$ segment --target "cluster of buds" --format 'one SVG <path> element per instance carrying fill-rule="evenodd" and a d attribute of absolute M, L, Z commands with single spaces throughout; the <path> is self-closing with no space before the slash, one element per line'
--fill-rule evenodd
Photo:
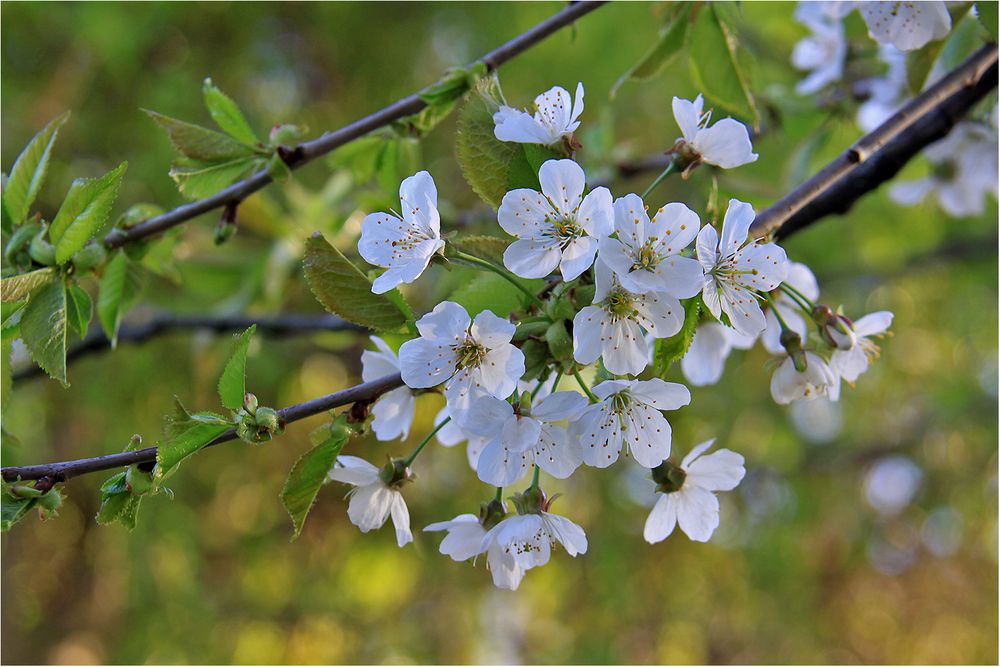
<path fill-rule="evenodd" d="M 246 442 L 253 444 L 259 444 L 270 441 L 273 437 L 283 434 L 286 424 L 284 419 L 274 408 L 259 406 L 255 395 L 248 392 L 244 398 L 244 406 L 235 414 L 236 430 L 238 437 Z"/>

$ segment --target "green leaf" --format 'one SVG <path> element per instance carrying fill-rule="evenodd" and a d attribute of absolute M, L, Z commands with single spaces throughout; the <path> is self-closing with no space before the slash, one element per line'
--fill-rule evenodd
<path fill-rule="evenodd" d="M 326 162 L 334 169 L 349 169 L 356 184 L 366 183 L 374 177 L 381 155 L 388 140 L 381 133 L 362 137 L 343 146 L 331 153 Z"/>
<path fill-rule="evenodd" d="M 212 163 L 204 163 L 177 165 L 171 168 L 169 175 L 174 180 L 182 194 L 190 199 L 201 199 L 211 196 L 236 181 L 264 166 L 265 160 L 252 156 L 243 156 L 227 161 Z"/>
<path fill-rule="evenodd" d="M 67 316 L 66 291 L 62 282 L 51 282 L 34 292 L 25 308 L 21 319 L 20 334 L 32 358 L 49 376 L 60 381 L 64 386 L 68 386 L 66 371 L 66 352 Z"/>
<path fill-rule="evenodd" d="M 205 103 L 215 123 L 230 136 L 251 147 L 255 147 L 259 142 L 251 127 L 234 101 L 213 84 L 211 78 L 205 78 L 203 85 L 203 94 Z"/>
<path fill-rule="evenodd" d="M 458 237 L 450 241 L 451 245 L 461 251 L 499 265 L 503 265 L 503 254 L 513 239 L 506 239 L 485 235 L 471 235 Z"/>
<path fill-rule="evenodd" d="M 56 250 L 56 260 L 60 265 L 66 262 L 92 238 L 101 232 L 108 220 L 128 163 L 124 162 L 100 178 L 74 180 L 67 195 L 49 229 L 49 237 Z"/>
<path fill-rule="evenodd" d="M 100 282 L 97 307 L 98 316 L 106 334 L 111 341 L 112 348 L 116 347 L 119 326 L 124 315 L 137 299 L 142 285 L 142 277 L 139 269 L 124 252 L 119 251 L 107 264 Z"/>
<path fill-rule="evenodd" d="M 503 278 L 493 273 L 478 273 L 468 282 L 452 294 L 449 299 L 463 306 L 472 317 L 484 310 L 490 310 L 502 317 L 513 311 L 525 308 L 528 304 L 528 298 Z M 539 279 L 517 279 L 530 291 L 536 293 L 544 287 L 546 281 Z"/>
<path fill-rule="evenodd" d="M 694 24 L 687 31 L 688 61 L 694 86 L 703 92 L 708 101 L 728 112 L 751 121 L 755 128 L 759 126 L 760 118 L 754 97 L 750 89 L 748 77 L 739 60 L 737 40 L 728 22 L 723 18 L 729 14 L 728 8 L 720 6 L 728 3 L 706 3 L 701 6 Z"/>
<path fill-rule="evenodd" d="M 998 2 L 995 0 L 980 0 L 975 3 L 977 15 L 981 24 L 985 27 L 989 35 L 995 43 L 998 39 Z"/>
<path fill-rule="evenodd" d="M 156 473 L 158 482 L 170 475 L 183 460 L 192 455 L 211 442 L 231 427 L 231 423 L 221 416 L 210 412 L 189 413 L 175 397 L 175 413 L 165 418 L 164 437 L 157 449 L 157 462 L 159 466 Z"/>
<path fill-rule="evenodd" d="M 68 111 L 50 122 L 37 134 L 32 139 L 16 160 L 4 185 L 3 195 L 3 205 L 14 224 L 20 224 L 25 220 L 45 178 L 50 154 L 59 130 L 69 117 Z"/>
<path fill-rule="evenodd" d="M 13 525 L 20 521 L 27 513 L 36 502 L 36 498 L 19 498 L 5 490 L 2 493 L 2 503 L 0 503 L 0 531 L 6 532 L 11 529 Z"/>
<path fill-rule="evenodd" d="M 106 525 L 117 521 L 128 503 L 131 496 L 125 481 L 126 474 L 124 471 L 115 474 L 103 483 L 100 488 L 101 494 L 101 503 L 97 514 L 95 518 L 98 524 Z"/>
<path fill-rule="evenodd" d="M 303 265 L 306 281 L 317 300 L 330 312 L 344 319 L 375 330 L 393 330 L 405 325 L 406 315 L 384 294 L 374 294 L 371 290 L 371 283 L 365 275 L 338 250 L 329 244 L 319 232 L 307 240 Z"/>
<path fill-rule="evenodd" d="M 681 330 L 672 337 L 655 340 L 654 367 L 656 375 L 663 377 L 674 363 L 683 358 L 689 348 L 699 321 L 699 317 L 701 306 L 701 300 L 700 295 L 682 302 L 685 312 L 684 321 Z"/>
<path fill-rule="evenodd" d="M 245 370 L 248 347 L 257 325 L 253 325 L 239 335 L 234 337 L 234 343 L 232 351 L 218 382 L 218 391 L 223 406 L 235 412 L 243 406 L 246 392 L 245 383 Z"/>
<path fill-rule="evenodd" d="M 81 338 L 85 336 L 93 314 L 93 302 L 88 293 L 77 284 L 66 285 L 66 304 L 67 320 L 70 326 Z"/>
<path fill-rule="evenodd" d="M 939 40 L 931 41 L 921 48 L 906 53 L 906 66 L 907 84 L 911 93 L 915 95 L 921 92 L 932 68 L 949 38 L 950 35 Z M 971 8 L 971 3 L 964 3 L 951 6 L 948 10 L 953 26 L 957 26 Z"/>
<path fill-rule="evenodd" d="M 29 297 L 31 293 L 40 287 L 54 281 L 57 276 L 57 270 L 51 267 L 47 267 L 16 276 L 11 277 L 0 280 L 0 302 L 9 303 L 20 301 Z"/>
<path fill-rule="evenodd" d="M 184 156 L 195 161 L 211 163 L 230 161 L 242 157 L 252 157 L 257 153 L 254 149 L 222 133 L 190 123 L 169 117 L 150 110 L 144 110 L 151 118 L 166 131 L 172 144 Z"/>
<path fill-rule="evenodd" d="M 457 124 L 456 155 L 464 177 L 475 192 L 486 202 L 496 208 L 508 190 L 508 174 L 512 162 L 518 157 L 524 158 L 519 144 L 499 141 L 495 138 L 493 115 L 499 108 L 502 95 L 498 79 L 494 74 L 478 82 L 474 94 L 470 96 L 460 111 Z"/>
<path fill-rule="evenodd" d="M 292 520 L 294 528 L 293 539 L 300 534 L 306 518 L 314 502 L 319 490 L 327 478 L 327 474 L 333 465 L 353 431 L 346 421 L 346 415 L 341 415 L 336 417 L 330 425 L 328 437 L 300 457 L 291 470 L 280 495 L 281 500 Z"/>
<path fill-rule="evenodd" d="M 680 9 L 673 18 L 660 32 L 658 40 L 642 58 L 618 79 L 612 87 L 610 93 L 611 100 L 615 97 L 619 88 L 627 81 L 645 81 L 657 75 L 673 62 L 684 46 L 685 38 L 689 23 L 688 18 L 692 5 L 688 3 L 682 3 Z"/>

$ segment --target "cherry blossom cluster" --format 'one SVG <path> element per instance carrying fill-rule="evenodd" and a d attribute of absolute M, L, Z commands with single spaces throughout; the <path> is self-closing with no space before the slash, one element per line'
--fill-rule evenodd
<path fill-rule="evenodd" d="M 841 379 L 853 383 L 878 352 L 871 338 L 886 331 L 892 315 L 878 312 L 855 322 L 816 302 L 816 280 L 804 265 L 791 263 L 777 244 L 749 237 L 755 212 L 748 203 L 731 199 L 719 231 L 682 202 L 669 202 L 650 213 L 642 196 L 629 193 L 617 198 L 605 187 L 588 188 L 585 172 L 572 158 L 544 161 L 538 173 L 539 189 L 513 189 L 502 198 L 496 220 L 511 240 L 500 265 L 472 256 L 475 262 L 512 280 L 549 278 L 547 289 L 532 296 L 534 306 L 510 315 L 484 310 L 473 315 L 458 303 L 445 300 L 415 322 L 416 335 L 395 351 L 376 335 L 362 359 L 365 381 L 399 371 L 406 385 L 384 395 L 373 406 L 372 430 L 380 441 L 408 437 L 418 393 L 440 390 L 446 401 L 433 429 L 408 459 L 395 459 L 381 469 L 355 456 L 340 456 L 329 478 L 354 485 L 347 514 L 362 531 L 377 529 L 391 516 L 400 547 L 413 539 L 402 488 L 413 479 L 411 463 L 432 437 L 448 447 L 466 441 L 469 464 L 482 482 L 496 488 L 495 498 L 472 513 L 427 526 L 426 531 L 447 531 L 439 550 L 459 562 L 484 555 L 496 586 L 515 590 L 528 570 L 546 563 L 557 544 L 573 557 L 589 547 L 583 528 L 551 511 L 552 500 L 540 489 L 540 472 L 564 480 L 582 466 L 608 468 L 624 455 L 649 471 L 659 497 L 646 522 L 644 536 L 651 544 L 666 539 L 677 526 L 693 540 L 707 542 L 720 522 L 717 492 L 735 489 L 745 473 L 743 456 L 725 448 L 706 455 L 714 440 L 695 445 L 678 464 L 672 458 L 672 428 L 664 413 L 689 405 L 692 395 L 683 384 L 662 380 L 650 371 L 657 340 L 681 336 L 691 303 L 701 308 L 703 318 L 681 363 L 683 372 L 693 386 L 716 382 L 731 348 L 748 348 L 757 340 L 781 359 L 772 381 L 772 394 L 778 403 L 839 395 Z M 401 182 L 399 213 L 373 213 L 363 220 L 359 251 L 368 262 L 386 269 L 371 286 L 377 294 L 417 279 L 431 263 L 455 257 L 441 232 L 435 182 L 425 171 Z M 685 174 L 702 163 L 727 170 L 756 160 L 746 126 L 730 118 L 713 123 L 700 95 L 693 101 L 674 98 L 673 110 L 682 135 L 672 147 L 672 168 Z M 575 101 L 559 86 L 536 97 L 534 113 L 503 106 L 494 117 L 497 140 L 572 147 L 583 108 L 583 85 L 578 86 Z M 568 338 L 566 356 L 550 353 L 538 371 L 526 372 L 525 342 L 537 324 L 562 327 Z M 532 473 L 531 486 L 510 497 L 512 514 L 502 491 Z M 590 366 L 597 381 L 592 386 L 583 378 Z"/>

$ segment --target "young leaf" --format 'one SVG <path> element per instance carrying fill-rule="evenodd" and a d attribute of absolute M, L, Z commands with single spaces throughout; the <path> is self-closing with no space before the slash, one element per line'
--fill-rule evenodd
<path fill-rule="evenodd" d="M 2 491 L 2 503 L 0 503 L 0 531 L 6 532 L 15 524 L 22 519 L 36 502 L 36 498 L 20 498 L 15 496 L 6 490 Z"/>
<path fill-rule="evenodd" d="M 204 447 L 230 428 L 231 424 L 222 416 L 209 412 L 189 413 L 175 397 L 175 414 L 165 418 L 163 439 L 157 448 L 157 480 L 159 481 L 170 475 L 181 462 Z"/>
<path fill-rule="evenodd" d="M 254 149 L 222 133 L 166 116 L 150 110 L 143 110 L 167 132 L 171 142 L 178 151 L 187 158 L 201 162 L 211 163 L 228 161 L 243 157 L 248 157 L 256 154 Z"/>
<path fill-rule="evenodd" d="M 299 535 L 320 488 L 326 480 L 328 473 L 353 431 L 346 421 L 346 415 L 342 414 L 336 417 L 330 425 L 328 437 L 299 458 L 291 470 L 280 495 L 283 504 L 293 521 L 294 531 L 293 539 Z"/>
<path fill-rule="evenodd" d="M 307 241 L 303 265 L 306 281 L 317 300 L 330 312 L 354 323 L 376 330 L 392 330 L 400 328 L 405 322 L 407 316 L 384 294 L 374 294 L 371 290 L 371 281 L 338 250 L 329 244 L 318 231 Z"/>
<path fill-rule="evenodd" d="M 118 330 L 123 316 L 138 297 L 142 285 L 140 269 L 131 262 L 126 254 L 120 251 L 108 262 L 100 282 L 97 309 L 99 319 L 106 334 L 111 341 L 112 348 L 116 347 Z"/>
<path fill-rule="evenodd" d="M 87 329 L 93 315 L 93 302 L 88 293 L 76 284 L 66 285 L 66 304 L 67 320 L 70 326 L 81 338 L 86 335 Z"/>
<path fill-rule="evenodd" d="M 169 172 L 170 177 L 174 180 L 182 194 L 190 199 L 201 199 L 212 195 L 248 174 L 257 170 L 265 164 L 265 160 L 252 156 L 243 156 L 226 161 L 214 163 L 199 162 L 195 164 L 175 165 Z"/>
<path fill-rule="evenodd" d="M 468 254 L 490 261 L 496 264 L 503 265 L 503 253 L 513 240 L 485 235 L 472 235 L 458 237 L 452 240 L 451 244 L 457 249 Z"/>
<path fill-rule="evenodd" d="M 3 205 L 14 224 L 20 224 L 25 220 L 43 182 L 47 169 L 50 154 L 59 130 L 69 117 L 68 111 L 50 122 L 32 139 L 16 160 L 4 185 L 3 196 Z"/>
<path fill-rule="evenodd" d="M 690 345 L 699 322 L 699 317 L 701 306 L 701 300 L 700 295 L 682 302 L 685 312 L 684 322 L 680 331 L 672 337 L 655 340 L 655 368 L 656 375 L 663 377 L 674 363 L 680 360 L 686 353 Z"/>
<path fill-rule="evenodd" d="M 49 237 L 55 247 L 57 263 L 62 264 L 66 262 L 92 238 L 101 232 L 107 222 L 123 176 L 128 164 L 124 162 L 100 178 L 92 179 L 78 179 L 73 182 L 67 195 L 49 229 Z"/>
<path fill-rule="evenodd" d="M 503 317 L 512 311 L 523 309 L 526 305 L 527 296 L 515 289 L 505 280 L 495 273 L 478 273 L 448 298 L 464 307 L 472 317 L 484 310 L 490 310 Z M 539 292 L 545 284 L 543 279 L 517 279 L 531 292 Z"/>
<path fill-rule="evenodd" d="M 633 66 L 618 79 L 612 87 L 610 93 L 611 100 L 615 97 L 619 88 L 628 80 L 643 81 L 652 78 L 661 72 L 673 61 L 683 48 L 686 34 L 689 24 L 688 18 L 692 5 L 688 3 L 682 3 L 680 8 L 671 21 L 660 32 L 659 38 L 649 51 Z"/>
<path fill-rule="evenodd" d="M 728 15 L 727 7 L 717 7 L 715 2 L 702 5 L 694 23 L 687 31 L 688 61 L 693 81 L 696 87 L 703 92 L 708 101 L 735 115 L 751 120 L 755 128 L 759 125 L 760 118 L 754 97 L 750 89 L 747 75 L 739 61 L 736 39 L 730 26 L 724 17 Z"/>
<path fill-rule="evenodd" d="M 234 411 L 239 410 L 243 405 L 246 392 L 245 383 L 245 370 L 248 347 L 257 325 L 253 325 L 235 338 L 233 349 L 218 382 L 218 391 L 223 406 Z"/>
<path fill-rule="evenodd" d="M 203 95 L 205 103 L 215 123 L 227 134 L 250 147 L 254 147 L 259 143 L 258 139 L 235 102 L 213 84 L 211 78 L 205 78 L 203 85 Z"/>
<path fill-rule="evenodd" d="M 998 2 L 995 0 L 978 0 L 975 4 L 978 18 L 980 22 L 986 29 L 991 39 L 995 42 L 998 40 L 998 9 Z"/>
<path fill-rule="evenodd" d="M 523 158 L 523 152 L 518 144 L 500 141 L 495 137 L 493 115 L 498 109 L 502 95 L 498 78 L 494 75 L 482 79 L 477 83 L 475 93 L 469 97 L 459 113 L 457 126 L 456 155 L 464 177 L 475 192 L 487 203 L 498 209 L 503 196 L 508 190 L 508 174 L 512 162 L 519 156 Z"/>
<path fill-rule="evenodd" d="M 16 276 L 11 277 L 0 280 L 0 300 L 4 303 L 12 303 L 28 298 L 32 292 L 38 288 L 55 280 L 57 276 L 56 270 L 52 266 Z"/>
<path fill-rule="evenodd" d="M 105 525 L 118 521 L 129 504 L 132 496 L 125 482 L 126 473 L 124 471 L 115 474 L 103 483 L 100 488 L 101 494 L 101 503 L 97 514 L 95 518 L 98 524 Z M 134 527 L 134 520 L 131 525 Z"/>
<path fill-rule="evenodd" d="M 33 293 L 21 317 L 20 334 L 32 358 L 49 376 L 60 381 L 64 386 L 68 386 L 66 371 L 66 351 L 67 317 L 66 291 L 62 282 L 57 281 L 48 283 Z"/>

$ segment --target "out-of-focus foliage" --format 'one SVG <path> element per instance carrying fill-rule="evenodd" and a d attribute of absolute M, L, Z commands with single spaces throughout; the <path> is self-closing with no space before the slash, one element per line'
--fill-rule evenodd
<path fill-rule="evenodd" d="M 679 534 L 652 548 L 640 536 L 654 486 L 624 460 L 606 475 L 587 468 L 546 490 L 565 492 L 555 508 L 586 528 L 591 546 L 585 559 L 558 554 L 513 593 L 493 589 L 483 564 L 457 564 L 437 553 L 438 536 L 416 535 L 416 544 L 397 550 L 390 528 L 363 536 L 346 518 L 343 485 L 324 486 L 298 541 L 278 497 L 288 470 L 310 446 L 309 433 L 323 418 L 292 425 L 284 436 L 261 448 L 237 441 L 205 451 L 169 480 L 177 499 L 149 497 L 135 532 L 96 525 L 101 474 L 72 480 L 57 520 L 24 522 L 2 538 L 2 658 L 4 662 L 641 662 L 997 662 L 997 304 L 996 203 L 980 218 L 950 220 L 931 203 L 902 209 L 879 190 L 845 216 L 823 221 L 786 243 L 789 256 L 814 268 L 827 301 L 857 313 L 889 308 L 897 317 L 879 363 L 839 404 L 810 403 L 783 410 L 771 401 L 763 351 L 733 355 L 723 384 L 695 391 L 693 404 L 672 417 L 675 446 L 682 451 L 710 436 L 747 456 L 748 478 L 724 501 L 721 529 L 707 546 Z M 446 67 L 467 62 L 558 9 L 557 4 L 104 4 L 6 4 L 2 8 L 2 164 L 7 166 L 43 123 L 70 109 L 36 205 L 51 221 L 73 178 L 99 176 L 128 159 L 117 208 L 146 200 L 168 208 L 183 202 L 168 174 L 173 148 L 140 107 L 207 124 L 199 88 L 207 75 L 242 107 L 252 129 L 290 121 L 320 131 L 349 121 L 439 79 Z M 454 156 L 454 113 L 421 140 L 382 139 L 370 168 L 331 170 L 317 163 L 239 207 L 237 235 L 221 247 L 211 241 L 217 214 L 186 224 L 145 289 L 142 306 L 185 312 L 321 312 L 300 272 L 306 240 L 316 230 L 348 252 L 364 213 L 395 205 L 395 189 L 413 164 L 434 173 L 447 230 L 460 220 L 495 235 L 492 218 L 460 175 Z M 189 406 L 216 406 L 216 382 L 230 348 L 229 336 L 176 333 L 71 364 L 69 389 L 47 379 L 20 382 L 4 393 L 5 465 L 112 453 L 136 431 L 153 440 L 175 393 Z M 588 175 L 613 162 L 662 152 L 679 136 L 670 111 L 670 97 L 698 94 L 679 59 L 648 83 L 627 82 L 609 103 L 610 86 L 647 52 L 668 16 L 660 5 L 615 3 L 539 45 L 500 70 L 507 98 L 523 101 L 555 84 L 588 87 L 581 139 Z M 662 201 L 683 200 L 696 210 L 736 195 L 765 207 L 861 135 L 850 114 L 819 110 L 791 90 L 799 77 L 786 60 L 805 30 L 790 20 L 792 4 L 745 3 L 737 13 L 742 38 L 754 55 L 751 74 L 765 132 L 753 142 L 760 161 L 721 176 L 713 198 L 709 170 L 664 183 Z M 355 383 L 363 337 L 331 333 L 278 340 L 259 335 L 250 343 L 247 388 L 266 405 L 290 405 Z M 432 446 L 422 454 L 406 494 L 415 527 L 474 510 L 490 493 L 467 471 L 464 452 Z M 406 453 L 431 427 L 441 397 L 420 397 L 410 443 L 350 442 L 349 451 L 375 461 Z M 417 313 L 474 274 L 434 267 L 419 288 L 402 291 Z M 655 173 L 613 182 L 616 194 L 645 188 Z M 903 176 L 925 174 L 928 165 L 917 159 Z"/>

